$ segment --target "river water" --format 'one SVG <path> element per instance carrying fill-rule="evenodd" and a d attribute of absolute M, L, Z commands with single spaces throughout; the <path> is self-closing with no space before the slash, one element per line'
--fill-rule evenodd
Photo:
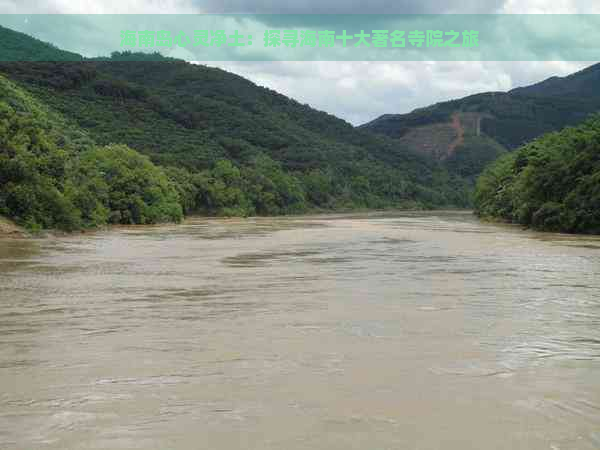
<path fill-rule="evenodd" d="M 116 229 L 90 234 L 31 240 L 0 239 L 0 449 L 53 449 L 345 449 L 600 449 L 600 238 L 536 233 L 515 227 L 480 223 L 468 212 L 405 213 L 244 219 L 192 219 L 181 225 Z"/>

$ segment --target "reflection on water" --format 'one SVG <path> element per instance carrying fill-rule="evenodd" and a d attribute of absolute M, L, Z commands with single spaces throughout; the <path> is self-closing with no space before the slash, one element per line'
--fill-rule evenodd
<path fill-rule="evenodd" d="M 136 227 L 51 239 L 0 241 L 0 449 L 318 449 L 600 449 L 600 238 L 539 233 L 502 225 L 482 224 L 463 211 L 251 219 L 193 219 L 180 226 Z"/>

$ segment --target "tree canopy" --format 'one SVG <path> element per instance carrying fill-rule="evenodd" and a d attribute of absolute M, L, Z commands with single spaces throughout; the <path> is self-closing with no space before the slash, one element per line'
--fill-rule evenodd
<path fill-rule="evenodd" d="M 566 128 L 561 131 L 547 134 L 522 147 L 515 152 L 505 155 L 485 170 L 478 180 L 475 195 L 476 212 L 479 216 L 496 218 L 533 227 L 542 230 L 600 234 L 600 115 L 596 115 L 579 126 Z"/>

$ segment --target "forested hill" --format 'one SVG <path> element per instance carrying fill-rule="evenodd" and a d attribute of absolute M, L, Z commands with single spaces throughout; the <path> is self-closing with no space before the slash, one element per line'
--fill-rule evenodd
<path fill-rule="evenodd" d="M 546 134 L 514 152 L 507 154 L 487 168 L 478 179 L 475 196 L 477 215 L 523 224 L 540 230 L 600 234 L 600 115 L 596 115 L 576 127 L 568 127 L 560 132 Z"/>
<path fill-rule="evenodd" d="M 1 40 L 0 55 L 0 61 L 80 61 L 84 59 L 81 55 L 60 49 L 53 45 L 39 40 L 16 31 L 0 26 L 0 36 Z"/>
<path fill-rule="evenodd" d="M 208 167 L 216 159 L 225 157 L 243 164 L 260 152 L 264 152 L 291 170 L 303 170 L 368 160 L 406 169 L 414 175 L 430 172 L 435 165 L 427 158 L 411 152 L 392 140 L 356 130 L 343 120 L 311 108 L 268 89 L 257 86 L 245 79 L 222 70 L 174 60 L 135 62 L 120 61 L 121 55 L 116 53 L 112 61 L 88 61 L 80 63 L 0 63 L 0 72 L 19 83 L 45 103 L 68 117 L 72 117 L 83 128 L 89 131 L 99 143 L 124 142 L 149 155 L 158 163 L 182 165 L 195 169 Z"/>
<path fill-rule="evenodd" d="M 30 117 L 32 108 L 15 107 L 15 92 L 32 99 L 28 104 L 48 112 L 42 119 L 36 118 L 31 126 L 45 128 L 48 122 L 45 117 L 57 118 L 85 135 L 98 147 L 114 144 L 125 144 L 160 166 L 178 192 L 182 211 L 212 214 L 277 214 L 315 209 L 465 206 L 468 202 L 467 184 L 459 177 L 452 176 L 433 158 L 412 151 L 393 139 L 356 129 L 344 121 L 222 70 L 188 63 L 154 54 L 133 63 L 131 53 L 114 53 L 110 57 L 56 62 L 44 61 L 66 57 L 61 50 L 20 33 L 0 27 L 0 39 L 10 39 L 10 54 L 30 55 L 22 58 L 42 61 L 0 62 L 0 75 L 7 79 L 0 101 L 10 108 L 4 110 L 13 125 L 3 137 L 10 141 L 12 137 L 31 134 L 19 127 L 20 117 Z M 138 214 L 141 206 L 101 204 L 108 209 L 108 220 L 103 213 L 99 222 L 137 223 L 140 216 L 147 222 L 178 215 L 154 211 L 150 215 Z M 6 180 L 14 180 L 14 154 L 3 148 L 4 175 L 0 175 L 0 214 L 17 214 L 7 206 Z M 21 210 L 18 222 L 60 227 L 60 220 L 44 222 L 39 214 L 30 217 Z M 77 143 L 64 148 L 63 168 L 67 173 L 72 160 L 83 149 Z M 130 163 L 137 158 L 126 150 L 114 164 Z M 58 194 L 64 195 L 69 179 L 55 183 Z M 21 154 L 23 164 L 27 164 L 28 152 L 37 151 L 25 145 Z M 8 59 L 4 47 L 0 47 L 0 60 Z M 78 222 L 93 224 L 95 220 L 87 216 Z M 171 201 L 170 191 L 163 185 L 164 195 Z M 59 138 L 52 145 L 63 151 Z M 101 155 L 95 154 L 89 158 L 106 157 L 107 150 Z M 47 52 L 57 51 L 57 58 Z"/>
<path fill-rule="evenodd" d="M 359 128 L 394 138 L 411 149 L 431 155 L 441 161 L 452 171 L 468 177 L 478 175 L 487 164 L 503 153 L 514 149 L 545 133 L 562 129 L 566 126 L 580 123 L 592 113 L 600 111 L 600 63 L 565 78 L 554 77 L 528 87 L 518 88 L 508 92 L 488 92 L 437 104 L 405 114 L 386 114 Z"/>
<path fill-rule="evenodd" d="M 516 88 L 510 91 L 510 94 L 517 95 L 544 96 L 550 96 L 557 97 L 573 95 L 579 96 L 583 98 L 587 98 L 591 97 L 596 98 L 600 98 L 600 89 L 597 87 L 600 86 L 600 64 L 595 64 L 573 74 L 563 77 L 554 76 L 543 81 L 529 86 Z"/>

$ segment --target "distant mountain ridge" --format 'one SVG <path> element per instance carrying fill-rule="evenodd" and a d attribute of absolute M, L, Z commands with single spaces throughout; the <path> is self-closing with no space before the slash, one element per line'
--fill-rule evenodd
<path fill-rule="evenodd" d="M 513 89 L 508 92 L 512 94 L 525 95 L 552 96 L 574 95 L 600 97 L 600 62 L 564 77 L 554 76 L 533 85 Z"/>
<path fill-rule="evenodd" d="M 486 165 L 505 152 L 514 149 L 547 132 L 559 130 L 568 125 L 575 125 L 583 121 L 591 114 L 600 110 L 600 64 L 596 64 L 566 77 L 553 77 L 530 86 L 517 88 L 507 92 L 491 92 L 472 95 L 464 98 L 435 104 L 406 114 L 385 114 L 358 128 L 394 138 L 414 151 L 422 152 L 442 161 L 447 168 L 464 176 L 471 177 L 478 175 Z M 456 145 L 460 135 L 460 145 Z"/>
<path fill-rule="evenodd" d="M 60 49 L 52 44 L 48 43 L 22 33 L 0 26 L 1 45 L 0 54 L 0 61 L 81 61 L 85 58 L 78 54 Z"/>

